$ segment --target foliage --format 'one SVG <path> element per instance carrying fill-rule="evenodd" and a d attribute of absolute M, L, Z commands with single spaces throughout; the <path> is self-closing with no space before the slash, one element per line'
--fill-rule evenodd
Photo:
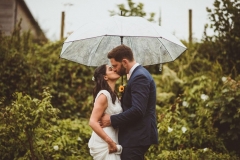
<path fill-rule="evenodd" d="M 147 157 L 144 159 L 149 160 L 153 159 L 164 160 L 238 160 L 239 158 L 235 156 L 230 156 L 232 155 L 226 154 L 216 153 L 212 151 L 213 150 L 207 148 L 199 149 L 189 148 L 191 149 L 177 150 L 175 151 L 163 150 L 162 153 L 156 156 L 153 153 L 150 158 Z"/>
<path fill-rule="evenodd" d="M 0 122 L 0 155 L 1 159 L 33 159 L 31 160 L 40 159 L 78 159 L 82 158 L 90 160 L 87 146 L 86 145 L 90 136 L 91 130 L 87 123 L 87 119 L 77 119 L 73 120 L 69 119 L 59 120 L 57 114 L 60 113 L 58 109 L 53 107 L 50 102 L 51 96 L 48 90 L 44 90 L 42 100 L 34 98 L 33 99 L 28 95 L 24 95 L 21 93 L 15 93 L 16 100 L 9 106 L 2 108 L 0 116 L 1 121 Z"/>
<path fill-rule="evenodd" d="M 177 75 L 177 73 L 170 69 L 168 66 L 164 65 L 163 68 L 161 75 L 153 75 L 153 77 L 155 80 L 156 85 L 157 89 L 157 104 L 160 106 L 166 106 L 169 104 L 174 103 L 175 100 L 179 94 L 182 94 L 183 90 L 183 82 Z"/>
<path fill-rule="evenodd" d="M 21 93 L 15 93 L 16 100 L 11 105 L 6 107 L 1 110 L 1 119 L 0 124 L 1 142 L 0 151 L 2 159 L 13 159 L 17 157 L 21 157 L 22 156 L 31 159 L 42 159 L 42 153 L 37 150 L 37 143 L 38 139 L 37 134 L 39 129 L 43 130 L 47 130 L 57 118 L 58 111 L 60 110 L 53 108 L 50 102 L 51 96 L 46 89 L 43 93 L 43 97 L 42 100 L 34 98 L 33 99 L 28 95 L 24 95 Z"/>
<path fill-rule="evenodd" d="M 1 35 L 0 48 L 1 54 L 0 58 L 1 62 L 0 69 L 0 85 L 1 89 L 0 93 L 0 97 L 5 97 L 4 102 L 5 105 L 9 105 L 13 98 L 12 96 L 14 92 L 23 92 L 32 96 L 39 98 L 42 91 L 44 87 L 49 87 L 50 92 L 53 97 L 51 101 L 52 104 L 61 110 L 61 114 L 60 117 L 67 118 L 72 116 L 79 117 L 85 117 L 89 116 L 90 112 L 88 107 L 91 103 L 92 85 L 91 75 L 93 74 L 93 68 L 91 68 L 61 59 L 59 59 L 60 49 L 61 51 L 62 41 L 40 44 L 32 43 L 30 36 L 18 36 L 17 31 L 11 36 L 5 36 Z"/>
<path fill-rule="evenodd" d="M 42 146 L 42 150 L 46 147 L 50 148 L 48 154 L 45 154 L 45 158 L 43 159 L 48 159 L 73 160 L 77 160 L 82 159 L 91 160 L 90 156 L 89 151 L 87 144 L 90 137 L 91 132 L 91 128 L 88 125 L 88 120 L 86 119 L 66 119 L 62 120 L 58 120 L 56 125 L 55 125 L 50 128 L 51 132 L 51 138 L 49 138 L 50 144 L 49 142 L 49 146 Z M 42 142 L 44 139 L 44 137 L 42 137 Z"/>
<path fill-rule="evenodd" d="M 200 51 L 204 56 L 209 57 L 209 61 L 218 61 L 223 67 L 223 73 L 233 77 L 234 79 L 240 72 L 240 16 L 240 1 L 236 0 L 215 0 L 214 5 L 214 9 L 206 8 L 209 13 L 209 18 L 211 22 L 210 26 L 216 34 L 212 36 L 207 36 L 207 31 L 208 25 L 206 25 L 205 34 L 203 41 L 204 42 L 200 50 Z"/>
<path fill-rule="evenodd" d="M 146 17 L 147 15 L 147 13 L 143 10 L 144 8 L 144 4 L 142 3 L 135 4 L 132 0 L 127 0 L 128 2 L 128 9 L 126 8 L 124 4 L 121 4 L 117 5 L 120 11 L 120 13 L 116 13 L 115 11 L 109 11 L 111 16 L 115 15 L 119 15 L 128 17 L 129 16 L 133 16 Z M 154 21 L 154 19 L 155 13 L 151 12 L 150 14 L 149 12 L 149 18 L 146 19 L 150 21 Z"/>
<path fill-rule="evenodd" d="M 196 157 L 200 158 L 201 151 L 205 148 L 212 152 L 205 153 L 205 158 L 210 157 L 214 159 L 220 158 L 233 159 L 237 157 L 234 153 L 233 155 L 229 154 L 235 149 L 228 148 L 225 142 L 229 142 L 226 137 L 218 135 L 218 128 L 214 127 L 215 117 L 213 116 L 216 112 L 210 104 L 212 97 L 214 97 L 221 85 L 222 85 L 217 78 L 210 74 L 209 75 L 205 74 L 205 76 L 199 75 L 200 76 L 195 75 L 195 78 L 186 82 L 179 83 L 181 88 L 183 88 L 183 93 L 176 98 L 174 103 L 164 104 L 166 105 L 162 107 L 158 106 L 158 117 L 159 144 L 150 148 L 146 156 L 147 158 L 154 159 L 175 159 L 180 156 L 179 153 L 181 152 L 182 159 L 196 159 Z M 164 85 L 169 86 L 174 79 L 168 79 L 166 84 L 163 80 Z M 157 91 L 159 87 L 157 83 Z M 166 87 L 162 89 L 170 89 Z M 164 71 L 162 76 L 165 75 Z M 156 77 L 154 77 L 156 82 Z M 166 69 L 162 70 L 165 71 Z"/>
<path fill-rule="evenodd" d="M 214 109 L 213 116 L 215 124 L 215 127 L 217 127 L 219 131 L 219 136 L 224 139 L 224 143 L 225 143 L 227 148 L 232 151 L 236 151 L 239 156 L 240 154 L 240 150 L 239 152 L 240 144 L 240 125 L 239 127 L 240 119 L 240 110 L 239 106 L 240 102 L 240 81 L 236 81 L 232 79 L 229 77 L 223 77 L 222 79 L 224 84 L 213 98 L 213 100 L 209 102 L 209 106 L 213 108 Z"/>

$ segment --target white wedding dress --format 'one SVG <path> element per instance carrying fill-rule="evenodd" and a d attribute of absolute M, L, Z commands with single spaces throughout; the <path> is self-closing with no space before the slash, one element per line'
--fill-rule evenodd
<path fill-rule="evenodd" d="M 111 153 L 109 154 L 108 144 L 93 131 L 90 139 L 88 143 L 88 146 L 90 150 L 90 153 L 94 160 L 120 160 L 120 155 L 122 151 L 122 147 L 121 145 L 117 145 L 118 151 L 114 153 Z M 104 113 L 111 115 L 117 114 L 122 112 L 122 108 L 119 100 L 117 98 L 114 105 L 112 102 L 112 99 L 110 93 L 106 90 L 101 90 L 97 95 L 95 101 L 98 98 L 100 94 L 104 94 L 107 98 L 108 102 L 108 106 Z M 115 142 L 118 144 L 118 129 L 115 129 L 111 126 L 103 128 L 103 129 L 108 136 Z"/>

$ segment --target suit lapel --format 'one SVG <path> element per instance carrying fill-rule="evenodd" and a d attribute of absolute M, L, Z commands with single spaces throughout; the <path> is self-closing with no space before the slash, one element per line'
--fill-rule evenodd
<path fill-rule="evenodd" d="M 133 80 L 133 78 L 135 75 L 137 70 L 139 70 L 142 66 L 140 65 L 136 67 L 132 73 L 128 81 L 126 87 L 125 85 L 124 91 L 122 95 L 121 102 L 123 104 L 129 103 L 131 104 L 127 105 L 128 106 L 132 104 L 131 103 L 132 102 L 128 102 L 129 97 L 131 97 L 131 91 L 129 92 L 130 87 L 131 89 L 131 84 Z M 126 106 L 122 106 L 123 108 L 123 110 L 129 109 L 127 108 L 126 107 Z M 124 100 L 125 102 L 125 103 L 123 102 Z"/>
<path fill-rule="evenodd" d="M 131 83 L 132 79 L 133 76 L 134 78 L 134 73 L 143 66 L 140 65 L 136 67 L 133 71 L 128 81 L 128 84 Z"/>

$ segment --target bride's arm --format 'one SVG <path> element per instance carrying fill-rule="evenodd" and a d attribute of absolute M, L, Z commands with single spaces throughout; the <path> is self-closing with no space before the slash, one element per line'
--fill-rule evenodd
<path fill-rule="evenodd" d="M 103 94 L 101 94 L 96 100 L 94 104 L 94 108 L 93 109 L 90 117 L 89 124 L 93 131 L 107 143 L 109 147 L 109 151 L 110 153 L 118 151 L 117 150 L 116 143 L 105 133 L 103 129 L 100 125 L 99 122 L 106 109 L 108 104 L 107 99 L 107 97 Z"/>

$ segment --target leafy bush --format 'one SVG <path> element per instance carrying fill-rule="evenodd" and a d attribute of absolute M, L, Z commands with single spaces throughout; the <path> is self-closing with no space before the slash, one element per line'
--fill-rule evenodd
<path fill-rule="evenodd" d="M 2 160 L 15 159 L 63 159 L 61 160 L 70 159 L 90 159 L 87 145 L 86 145 L 90 137 L 91 131 L 90 127 L 87 124 L 87 119 L 80 119 L 70 120 L 72 119 L 59 120 L 57 115 L 60 113 L 58 109 L 53 107 L 50 103 L 51 96 L 47 90 L 44 90 L 42 100 L 34 98 L 33 99 L 28 95 L 24 95 L 21 93 L 15 93 L 16 100 L 11 105 L 1 109 L 0 120 L 0 156 Z"/>
<path fill-rule="evenodd" d="M 213 108 L 213 114 L 212 116 L 214 120 L 214 126 L 219 129 L 218 130 L 219 132 L 219 136 L 223 139 L 225 144 L 227 148 L 231 151 L 237 152 L 238 155 L 240 155 L 240 125 L 239 127 L 240 119 L 240 110 L 239 106 L 240 102 L 240 81 L 236 81 L 232 79 L 229 77 L 222 77 L 223 83 L 222 87 L 219 87 L 219 90 L 213 98 L 209 103 L 209 107 Z"/>
<path fill-rule="evenodd" d="M 81 117 L 85 118 L 90 116 L 90 109 L 92 102 L 91 98 L 93 82 L 91 79 L 93 72 L 93 68 L 88 67 L 62 59 L 59 59 L 60 49 L 61 51 L 62 41 L 54 42 L 56 43 L 50 42 L 42 44 L 31 43 L 31 37 L 23 35 L 22 37 L 17 34 L 13 34 L 11 37 L 0 35 L 0 52 L 1 50 L 0 58 L 1 62 L 0 69 L 0 85 L 1 89 L 0 93 L 0 97 L 5 97 L 3 102 L 5 105 L 9 105 L 13 98 L 12 96 L 14 92 L 22 92 L 37 98 L 41 97 L 40 93 L 42 92 L 44 87 L 48 87 L 52 96 L 51 103 L 53 105 L 61 110 L 60 118 Z"/>
<path fill-rule="evenodd" d="M 218 106 L 214 102 L 219 102 L 219 89 L 222 84 L 219 80 L 213 82 L 214 77 L 205 75 L 197 77 L 191 81 L 186 82 L 187 84 L 183 86 L 184 91 L 175 101 L 172 105 L 161 106 L 157 106 L 158 120 L 159 144 L 151 147 L 145 157 L 147 159 L 190 159 L 188 160 L 195 159 L 238 159 L 237 153 L 239 146 L 238 142 L 229 141 L 230 137 L 230 133 L 236 135 L 239 122 L 238 119 L 239 112 L 237 108 L 232 110 L 235 115 L 229 114 L 229 106 L 227 111 L 222 109 L 221 107 L 228 107 L 224 105 Z M 223 120 L 224 118 L 229 120 L 229 118 L 234 119 L 234 121 L 229 122 L 229 130 L 225 130 L 221 134 L 215 124 L 218 119 Z M 225 99 L 235 100 L 237 105 L 238 103 L 239 96 L 235 89 L 236 94 L 228 94 L 229 97 L 221 98 L 221 101 L 228 102 L 235 107 L 236 105 L 230 101 L 226 101 Z M 237 83 L 235 80 L 230 87 L 236 89 Z M 231 148 L 227 145 L 230 144 L 237 144 L 237 147 Z M 209 151 L 203 154 L 203 149 Z M 229 117 L 224 116 L 225 112 Z M 212 104 L 215 104 L 215 110 L 214 108 Z M 214 98 L 218 96 L 218 100 Z M 217 114 L 219 116 L 212 116 Z"/>
<path fill-rule="evenodd" d="M 45 159 L 58 159 L 65 160 L 67 159 L 72 160 L 76 160 L 83 159 L 90 160 L 91 158 L 89 152 L 89 150 L 87 144 L 91 134 L 91 129 L 88 125 L 88 120 L 84 119 L 76 119 L 72 120 L 70 119 L 67 119 L 63 120 L 59 120 L 56 125 L 52 126 L 50 130 L 51 130 L 51 135 L 49 146 L 48 145 L 49 150 L 48 154 L 45 154 Z M 45 145 L 40 147 L 43 151 L 47 146 Z M 44 139 L 44 137 L 42 137 L 42 142 Z M 48 152 L 43 152 L 46 153 Z"/>
<path fill-rule="evenodd" d="M 218 61 L 222 65 L 223 73 L 227 75 L 231 75 L 235 79 L 239 75 L 240 71 L 240 60 L 239 62 L 240 57 L 239 52 L 240 54 L 240 31 L 239 33 L 240 27 L 240 11 L 239 7 L 240 3 L 238 0 L 215 0 L 213 4 L 213 8 L 207 8 L 207 11 L 209 14 L 210 25 L 206 25 L 204 37 L 203 45 L 200 49 L 200 53 L 205 56 L 209 58 L 209 61 Z M 210 27 L 214 31 L 214 35 L 210 36 L 207 35 L 207 28 Z"/>
<path fill-rule="evenodd" d="M 1 143 L 0 148 L 0 152 L 2 159 L 13 159 L 17 157 L 24 157 L 32 159 L 42 159 L 42 154 L 37 148 L 37 144 L 38 138 L 37 133 L 39 133 L 39 129 L 43 133 L 41 134 L 45 135 L 48 129 L 57 118 L 57 114 L 60 113 L 58 109 L 53 108 L 50 102 L 51 96 L 48 91 L 44 91 L 42 100 L 34 98 L 33 99 L 28 95 L 24 95 L 21 93 L 15 93 L 16 100 L 11 105 L 1 109 L 0 134 L 0 141 Z"/>
<path fill-rule="evenodd" d="M 206 148 L 200 149 L 196 149 L 192 148 L 194 149 L 189 149 L 173 151 L 163 150 L 161 154 L 160 154 L 150 159 L 166 160 L 238 160 L 239 158 L 235 156 L 230 156 L 232 155 L 226 154 L 216 153 L 214 152 L 210 149 Z M 149 158 L 145 158 L 148 160 L 150 160 Z"/>

